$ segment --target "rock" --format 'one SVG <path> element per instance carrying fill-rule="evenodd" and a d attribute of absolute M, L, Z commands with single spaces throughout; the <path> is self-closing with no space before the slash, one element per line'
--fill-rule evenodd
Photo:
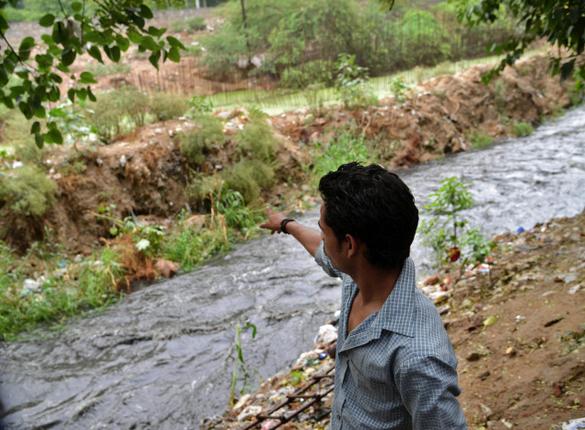
<path fill-rule="evenodd" d="M 33 293 L 39 291 L 42 285 L 39 281 L 31 279 L 25 279 L 23 283 L 23 291 L 27 291 L 27 293 Z"/>
<path fill-rule="evenodd" d="M 482 356 L 483 355 L 478 352 L 476 352 L 474 351 L 467 355 L 466 360 L 471 362 L 480 360 Z"/>
<path fill-rule="evenodd" d="M 563 281 L 566 283 L 571 283 L 576 281 L 577 279 L 577 275 L 573 273 L 572 273 L 563 277 Z"/>
<path fill-rule="evenodd" d="M 237 416 L 238 421 L 243 421 L 249 418 L 251 418 L 257 415 L 262 412 L 262 407 L 260 406 L 255 405 L 251 405 L 247 407 Z"/>
<path fill-rule="evenodd" d="M 440 281 L 440 276 L 436 274 L 426 278 L 423 282 L 424 285 L 434 285 L 439 283 Z"/>
<path fill-rule="evenodd" d="M 511 346 L 506 349 L 505 354 L 509 356 L 510 357 L 512 357 L 516 355 L 516 351 L 514 347 L 512 346 Z"/>
<path fill-rule="evenodd" d="M 509 429 L 513 428 L 513 424 L 505 419 L 506 418 L 503 418 L 499 421 L 508 429 Z"/>
<path fill-rule="evenodd" d="M 119 165 L 122 169 L 123 168 L 126 166 L 128 160 L 127 159 L 126 155 L 122 155 L 119 160 Z"/>
<path fill-rule="evenodd" d="M 207 220 L 207 216 L 202 214 L 195 214 L 197 215 L 193 215 L 185 220 L 185 225 L 195 230 L 200 230 L 205 224 Z"/>
<path fill-rule="evenodd" d="M 577 293 L 580 290 L 581 286 L 582 285 L 576 285 L 572 287 L 568 290 L 569 295 L 570 294 L 573 295 Z"/>
<path fill-rule="evenodd" d="M 560 430 L 580 430 L 585 429 L 585 417 L 581 418 L 573 419 L 572 420 L 565 422 L 561 424 Z"/>
<path fill-rule="evenodd" d="M 488 419 L 492 416 L 493 412 L 491 408 L 486 405 L 482 403 L 480 403 L 480 408 L 486 419 Z"/>
<path fill-rule="evenodd" d="M 154 268 L 160 275 L 166 278 L 170 278 L 176 274 L 179 268 L 178 264 L 168 260 L 162 259 L 158 259 L 155 264 Z"/>
<path fill-rule="evenodd" d="M 524 322 L 526 319 L 526 317 L 521 315 L 516 315 L 515 318 L 515 322 L 517 323 Z"/>
<path fill-rule="evenodd" d="M 235 405 L 234 404 L 233 410 L 236 411 L 242 408 L 251 397 L 251 395 L 250 394 L 246 394 L 242 396 Z"/>
<path fill-rule="evenodd" d="M 329 324 L 325 324 L 319 328 L 318 334 L 314 340 L 315 345 L 329 344 L 337 340 L 338 335 L 337 328 Z"/>
<path fill-rule="evenodd" d="M 497 318 L 498 319 L 496 315 L 490 315 L 483 321 L 483 325 L 484 327 L 488 327 L 493 325 L 497 322 Z"/>

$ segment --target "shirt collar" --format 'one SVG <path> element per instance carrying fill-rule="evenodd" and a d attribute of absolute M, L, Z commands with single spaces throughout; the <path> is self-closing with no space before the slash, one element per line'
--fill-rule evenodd
<path fill-rule="evenodd" d="M 415 294 L 416 290 L 415 275 L 415 268 L 414 263 L 411 258 L 407 258 L 404 264 L 401 272 L 391 293 L 380 310 L 369 325 L 367 329 L 358 331 L 350 334 L 347 338 L 343 339 L 340 352 L 361 346 L 375 339 L 379 338 L 383 330 L 394 332 L 405 336 L 414 337 L 414 328 L 412 322 L 415 310 Z M 340 328 L 345 331 L 345 321 Z M 341 316 L 347 319 L 347 314 Z M 349 313 L 349 307 L 346 312 Z"/>

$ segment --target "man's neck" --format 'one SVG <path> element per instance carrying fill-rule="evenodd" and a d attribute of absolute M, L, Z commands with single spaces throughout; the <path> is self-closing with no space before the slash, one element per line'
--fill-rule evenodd
<path fill-rule="evenodd" d="M 382 305 L 386 300 L 392 291 L 401 273 L 401 269 L 381 269 L 371 265 L 367 261 L 356 269 L 356 273 L 352 277 L 359 289 L 359 293 L 361 297 L 361 302 L 365 305 Z"/>

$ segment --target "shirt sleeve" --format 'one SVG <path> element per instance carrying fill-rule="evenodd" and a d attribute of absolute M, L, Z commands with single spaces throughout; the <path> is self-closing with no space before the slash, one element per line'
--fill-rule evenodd
<path fill-rule="evenodd" d="M 460 392 L 457 382 L 457 375 L 455 367 L 434 356 L 412 358 L 399 369 L 396 382 L 404 404 L 412 419 L 413 430 L 438 430 L 447 429 L 460 430 L 467 429 L 465 417 L 457 399 Z"/>
<path fill-rule="evenodd" d="M 325 272 L 329 275 L 333 277 L 341 278 L 343 273 L 334 268 L 330 260 L 324 252 L 324 248 L 323 241 L 321 241 L 315 253 L 314 258 L 318 265 L 322 267 Z"/>

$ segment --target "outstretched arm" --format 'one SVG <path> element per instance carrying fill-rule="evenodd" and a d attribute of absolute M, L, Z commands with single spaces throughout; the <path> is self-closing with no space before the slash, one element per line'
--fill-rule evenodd
<path fill-rule="evenodd" d="M 317 230 L 304 226 L 296 221 L 291 221 L 286 226 L 286 231 L 292 235 L 313 257 L 314 257 L 322 238 L 321 233 Z M 279 212 L 275 212 L 270 209 L 267 209 L 267 221 L 260 225 L 260 227 L 270 230 L 274 233 L 275 232 L 280 233 L 280 226 L 283 219 L 285 219 L 285 215 Z"/>

